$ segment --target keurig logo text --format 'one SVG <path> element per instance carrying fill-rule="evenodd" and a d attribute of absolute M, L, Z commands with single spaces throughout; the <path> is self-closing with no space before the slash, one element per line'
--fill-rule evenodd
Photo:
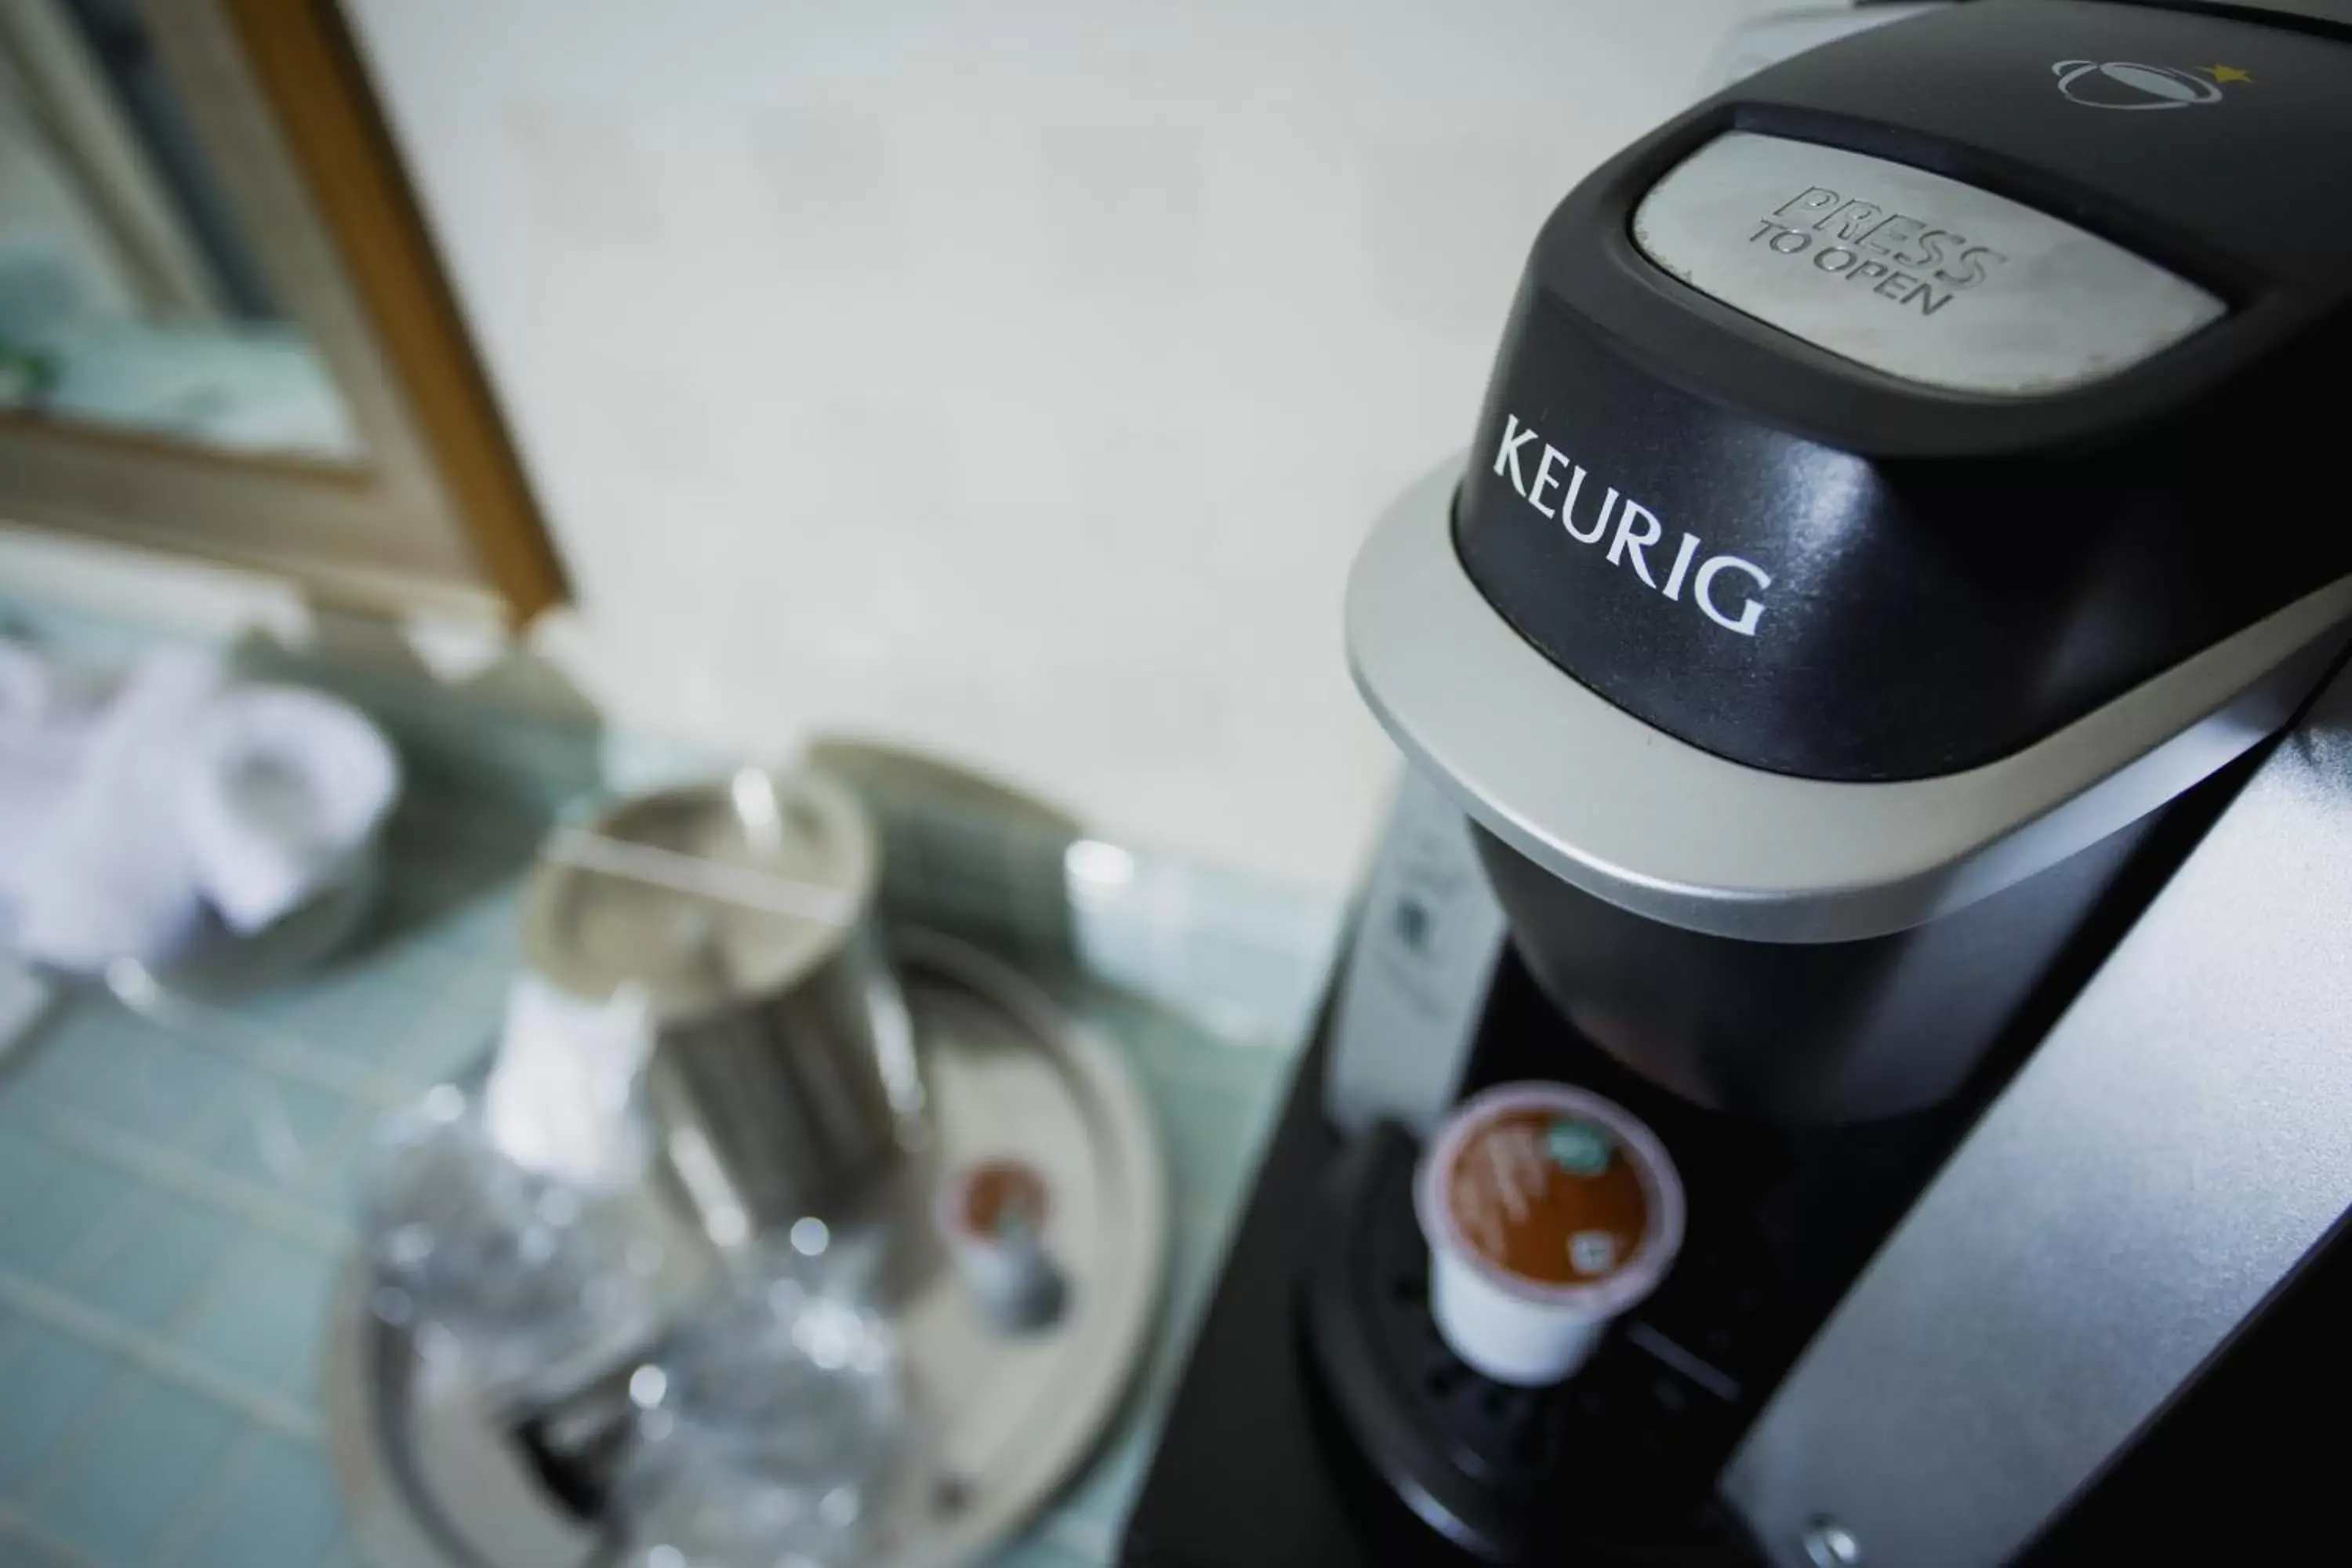
<path fill-rule="evenodd" d="M 1759 595 L 1772 584 L 1772 575 L 1752 562 L 1725 552 L 1701 557 L 1704 547 L 1697 535 L 1682 531 L 1669 563 L 1654 567 L 1648 552 L 1664 540 L 1667 528 L 1654 511 L 1612 485 L 1597 499 L 1589 492 L 1604 489 L 1603 481 L 1588 485 L 1588 471 L 1507 413 L 1507 425 L 1493 459 L 1493 471 L 1540 514 L 1561 524 L 1569 537 L 1581 546 L 1602 546 L 1605 564 L 1628 570 L 1636 580 L 1668 601 L 1691 603 L 1712 622 L 1738 635 L 1754 637 L 1766 607 Z"/>

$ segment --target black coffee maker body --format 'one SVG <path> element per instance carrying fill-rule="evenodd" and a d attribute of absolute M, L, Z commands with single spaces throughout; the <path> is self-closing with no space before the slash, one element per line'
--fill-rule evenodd
<path fill-rule="evenodd" d="M 1978 0 L 1922 8 L 1759 71 L 1627 150 L 1572 192 L 1536 242 L 1468 452 L 1414 487 L 1373 526 L 1348 586 L 1348 649 L 1360 690 L 1411 764 L 1322 1026 L 1253 1194 L 1126 1542 L 1129 1563 L 1574 1561 L 1976 1564 L 2210 1538 L 2240 1552 L 2325 1502 L 2296 1414 L 2349 1387 L 2332 1330 L 2352 1179 L 2352 683 L 2337 676 L 2352 619 L 2352 543 L 2336 479 L 2352 322 L 2352 17 L 2335 7 Z M 1422 1140 L 1465 1094 L 1519 1077 L 1568 1080 L 1618 1099 L 1662 1133 L 1689 1188 L 1690 1237 L 1671 1276 L 1570 1380 L 1538 1391 L 1491 1384 L 1454 1360 L 1431 1327 L 1409 1188 Z"/>

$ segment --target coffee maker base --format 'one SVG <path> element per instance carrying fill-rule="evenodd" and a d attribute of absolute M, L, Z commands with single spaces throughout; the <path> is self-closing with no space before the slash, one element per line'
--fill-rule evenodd
<path fill-rule="evenodd" d="M 1120 1550 L 1126 1568 L 1460 1568 L 1483 1559 L 1638 1564 L 1762 1561 L 1711 1495 L 1720 1464 L 1801 1346 L 1977 1109 L 1973 1095 L 1924 1120 L 1794 1134 L 1739 1124 L 1682 1102 L 1614 1062 L 1561 1020 L 1513 952 L 1505 950 L 1489 986 L 1463 1089 L 1543 1076 L 1577 1084 L 1627 1108 L 1664 1142 L 1686 1187 L 1691 1224 L 1675 1268 L 1570 1381 L 1549 1391 L 1511 1390 L 1477 1377 L 1444 1350 L 1426 1314 L 1426 1256 L 1409 1197 L 1418 1145 L 1401 1129 L 1376 1123 L 1348 1138 L 1324 1115 L 1322 1091 L 1333 1044 L 1328 1014 L 1301 1059 L 1192 1347 Z"/>
<path fill-rule="evenodd" d="M 1367 1130 L 1333 1165 L 1298 1295 L 1299 1328 L 1319 1399 L 1352 1442 L 1347 1445 L 1429 1527 L 1474 1556 L 1491 1562 L 1617 1561 L 1702 1563 L 1752 1562 L 1752 1552 L 1712 1498 L 1714 1478 L 1768 1387 L 1776 1347 L 1769 1268 L 1753 1238 L 1719 1228 L 1696 1238 L 1660 1292 L 1612 1330 L 1595 1357 L 1567 1382 L 1546 1388 L 1512 1388 L 1474 1373 L 1441 1340 L 1428 1309 L 1428 1256 L 1411 1204 L 1417 1144 L 1402 1128 L 1385 1122 Z"/>

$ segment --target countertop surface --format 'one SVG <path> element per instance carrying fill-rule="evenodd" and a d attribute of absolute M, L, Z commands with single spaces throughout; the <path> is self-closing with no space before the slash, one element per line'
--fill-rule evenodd
<path fill-rule="evenodd" d="M 352 1568 L 373 1560 L 343 1516 L 324 1441 L 318 1363 L 331 1283 L 352 1244 L 355 1175 L 374 1120 L 480 1055 L 492 1037 L 515 964 L 515 906 L 522 875 L 544 830 L 605 790 L 574 738 L 412 694 L 371 705 L 399 741 L 411 784 L 389 831 L 386 887 L 368 927 L 341 957 L 236 1002 L 194 1003 L 136 986 L 63 986 L 46 1017 L 0 1055 L 0 1563 L 73 1568 Z M 1008 827 L 966 801 L 940 816 L 897 800 L 885 810 L 896 893 L 930 924 L 968 914 L 1076 1015 L 1119 1047 L 1157 1114 L 1174 1195 L 1169 1292 L 1140 1386 L 1092 1465 L 1000 1561 L 1036 1567 L 1108 1562 L 1321 980 L 1339 910 L 1310 900 L 1090 841 L 1076 852 L 1024 821 Z M 1053 889 L 1031 875 L 1050 849 Z"/>

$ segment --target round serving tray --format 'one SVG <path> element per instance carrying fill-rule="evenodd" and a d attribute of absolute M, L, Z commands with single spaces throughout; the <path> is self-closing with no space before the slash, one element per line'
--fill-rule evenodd
<path fill-rule="evenodd" d="M 885 1224 L 904 1260 L 889 1300 L 906 1367 L 911 1440 L 874 1514 L 874 1563 L 898 1568 L 969 1562 L 1020 1528 L 1094 1451 L 1142 1357 L 1160 1294 L 1168 1223 L 1166 1183 L 1151 1115 L 1119 1056 L 1014 970 L 967 945 L 923 931 L 900 931 L 891 943 L 914 1018 L 929 1108 L 931 1143 L 893 1193 Z M 601 1520 L 563 1497 L 519 1426 L 415 1354 L 405 1337 L 365 1310 L 366 1281 L 355 1264 L 343 1279 L 330 1325 L 323 1375 L 332 1457 L 358 1540 L 386 1568 L 590 1568 L 613 1557 Z M 994 1154 L 1016 1154 L 1045 1174 L 1055 1198 L 1045 1240 L 1069 1287 L 1062 1314 L 1044 1329 L 1012 1335 L 992 1327 L 930 1236 L 926 1206 L 936 1172 Z"/>

